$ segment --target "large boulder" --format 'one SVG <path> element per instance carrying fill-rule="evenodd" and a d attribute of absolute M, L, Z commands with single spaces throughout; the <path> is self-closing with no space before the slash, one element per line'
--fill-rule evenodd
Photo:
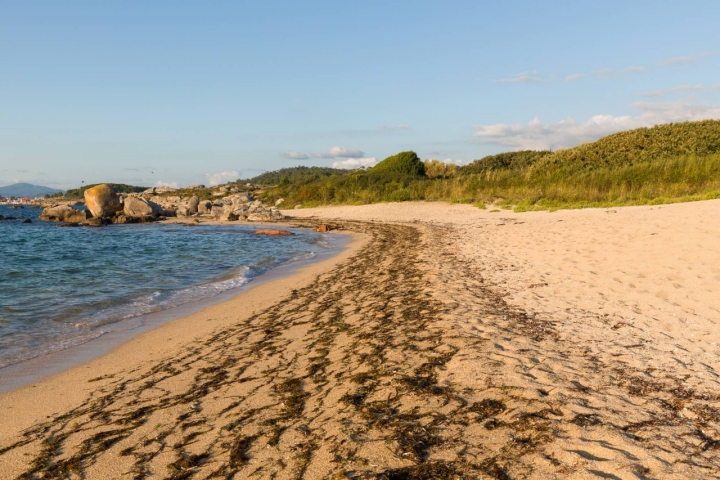
<path fill-rule="evenodd" d="M 115 213 L 123 209 L 123 205 L 120 202 L 118 195 L 106 184 L 102 184 L 85 190 L 84 195 L 86 205 L 93 217 L 100 218 L 113 217 Z"/>
<path fill-rule="evenodd" d="M 124 215 L 131 217 L 136 217 L 157 216 L 164 215 L 164 209 L 157 204 L 141 197 L 129 197 L 125 199 L 123 211 Z"/>
<path fill-rule="evenodd" d="M 89 216 L 90 212 L 86 210 L 78 210 L 66 205 L 61 205 L 59 206 L 45 208 L 39 218 L 40 220 L 68 222 L 73 223 L 80 223 L 85 221 Z"/>
<path fill-rule="evenodd" d="M 192 196 L 188 202 L 187 209 L 188 209 L 190 213 L 198 213 L 198 210 L 199 200 L 197 196 Z"/>
<path fill-rule="evenodd" d="M 273 209 L 267 210 L 263 209 L 259 209 L 248 213 L 247 218 L 248 221 L 272 221 L 285 219 L 281 212 L 277 209 Z"/>
<path fill-rule="evenodd" d="M 221 217 L 225 212 L 225 207 L 222 205 L 213 205 L 211 210 L 211 214 L 216 217 Z M 232 211 L 231 207 L 227 210 Z"/>
<path fill-rule="evenodd" d="M 153 209 L 150 205 L 148 201 L 143 198 L 137 197 L 129 197 L 125 199 L 123 211 L 124 215 L 130 217 L 138 217 L 150 215 L 153 215 Z"/>
<path fill-rule="evenodd" d="M 205 200 L 207 201 L 203 201 L 199 202 L 198 207 L 198 213 L 201 214 L 209 214 L 211 210 L 213 205 L 212 202 Z"/>

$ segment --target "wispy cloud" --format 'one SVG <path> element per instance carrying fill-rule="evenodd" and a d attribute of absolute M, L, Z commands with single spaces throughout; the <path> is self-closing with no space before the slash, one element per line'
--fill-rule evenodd
<path fill-rule="evenodd" d="M 206 174 L 205 175 L 210 186 L 214 186 L 226 183 L 232 181 L 237 180 L 240 176 L 239 171 L 226 171 L 218 173 Z"/>
<path fill-rule="evenodd" d="M 332 168 L 347 169 L 369 168 L 377 164 L 377 161 L 375 157 L 370 157 L 368 158 L 352 158 L 345 160 L 337 161 L 332 164 Z"/>
<path fill-rule="evenodd" d="M 305 160 L 309 158 L 307 154 L 297 151 L 290 151 L 288 152 L 284 152 L 280 154 L 282 157 L 288 159 Z"/>
<path fill-rule="evenodd" d="M 657 62 L 656 65 L 661 67 L 674 66 L 684 65 L 696 62 L 705 58 L 710 57 L 716 54 L 713 52 L 706 52 L 702 53 L 684 56 L 679 56 L 670 58 Z"/>
<path fill-rule="evenodd" d="M 540 76 L 536 70 L 532 70 L 512 75 L 508 78 L 500 79 L 493 80 L 494 83 L 537 83 L 550 82 L 554 80 L 554 76 L 544 77 Z"/>
<path fill-rule="evenodd" d="M 360 158 L 364 157 L 364 152 L 356 149 L 351 149 L 337 146 L 333 146 L 323 153 L 305 153 L 297 151 L 291 151 L 279 154 L 284 158 L 298 160 L 306 160 L 312 158 L 322 158 L 326 159 L 343 158 Z"/>
<path fill-rule="evenodd" d="M 646 71 L 647 71 L 647 67 L 641 66 L 630 66 L 619 70 L 622 74 L 642 73 Z"/>
<path fill-rule="evenodd" d="M 312 154 L 311 156 L 314 158 L 359 158 L 364 157 L 364 153 L 362 151 L 354 149 L 350 149 L 343 147 L 335 146 L 328 149 L 327 153 L 319 154 Z"/>
<path fill-rule="evenodd" d="M 664 89 L 652 91 L 638 93 L 638 96 L 647 97 L 659 97 L 669 95 L 678 92 L 697 91 L 701 90 L 705 87 L 701 84 L 696 85 L 680 85 Z"/>
<path fill-rule="evenodd" d="M 617 68 L 604 68 L 596 70 L 591 71 L 590 74 L 598 78 L 613 78 L 620 77 L 631 74 L 636 74 L 645 72 L 647 69 L 646 67 L 638 66 L 629 66 L 631 67 Z"/>
<path fill-rule="evenodd" d="M 662 68 L 684 66 L 704 59 L 716 55 L 715 51 L 670 58 L 657 62 L 650 67 L 637 65 L 620 68 L 606 67 L 597 69 L 587 72 L 578 72 L 567 74 L 561 77 L 563 81 L 567 82 L 574 81 L 589 77 L 593 77 L 603 79 L 615 78 L 627 75 L 644 73 L 654 68 Z M 494 83 L 525 83 L 552 82 L 556 80 L 555 75 L 543 76 L 539 75 L 536 70 L 532 70 L 513 75 L 508 78 L 493 80 Z"/>
<path fill-rule="evenodd" d="M 179 186 L 177 182 L 172 182 L 160 181 L 160 180 L 156 182 L 155 186 L 158 187 L 163 187 L 178 188 Z"/>
<path fill-rule="evenodd" d="M 378 127 L 378 130 L 386 132 L 389 131 L 405 130 L 409 130 L 411 128 L 410 125 L 404 124 L 400 124 L 395 126 L 390 126 L 382 125 Z"/>
<path fill-rule="evenodd" d="M 628 115 L 622 116 L 596 115 L 584 122 L 579 122 L 571 117 L 556 123 L 545 124 L 536 117 L 526 125 L 517 124 L 513 125 L 505 124 L 481 125 L 475 126 L 475 135 L 481 143 L 500 145 L 517 149 L 554 149 L 571 147 L 584 142 L 593 141 L 603 136 L 620 131 L 671 122 L 695 121 L 706 119 L 720 119 L 720 104 L 702 104 L 682 102 L 670 102 L 656 103 L 638 102 L 631 105 L 640 112 L 637 116 Z"/>

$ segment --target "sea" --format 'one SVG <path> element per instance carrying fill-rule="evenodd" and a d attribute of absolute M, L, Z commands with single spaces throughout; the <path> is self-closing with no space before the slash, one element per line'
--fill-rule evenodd
<path fill-rule="evenodd" d="M 7 367 L 91 342 L 117 330 L 140 330 L 150 316 L 158 312 L 187 311 L 180 306 L 208 304 L 214 298 L 223 299 L 233 292 L 239 292 L 275 272 L 289 272 L 293 267 L 333 255 L 343 248 L 346 238 L 300 229 L 290 229 L 296 235 L 284 236 L 253 235 L 259 225 L 151 224 L 66 228 L 56 223 L 39 221 L 40 208 L 13 209 L 0 205 L 0 215 L 17 219 L 0 221 L 0 388 Z"/>

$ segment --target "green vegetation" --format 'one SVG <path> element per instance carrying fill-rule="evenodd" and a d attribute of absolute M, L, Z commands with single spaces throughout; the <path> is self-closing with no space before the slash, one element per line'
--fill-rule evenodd
<path fill-rule="evenodd" d="M 536 165 L 536 169 L 548 172 L 558 169 L 585 170 L 620 167 L 691 155 L 702 157 L 720 153 L 720 120 L 707 120 L 698 122 L 673 123 L 621 132 L 604 137 L 595 142 L 583 144 L 570 149 L 560 150 L 546 157 Z"/>
<path fill-rule="evenodd" d="M 388 157 L 370 169 L 371 173 L 390 173 L 404 175 L 408 175 L 425 176 L 425 164 L 420 160 L 415 152 L 410 151 L 401 152 L 393 156 Z"/>
<path fill-rule="evenodd" d="M 107 183 L 115 192 L 122 193 L 138 193 L 144 191 L 149 187 L 143 187 L 124 184 Z M 65 198 L 83 198 L 85 190 L 86 190 L 100 184 L 93 184 L 91 185 L 83 186 L 79 188 L 74 189 L 70 189 L 65 192 Z"/>
<path fill-rule="evenodd" d="M 292 182 L 287 175 L 263 194 L 268 199 L 283 197 L 290 204 L 313 206 L 324 204 L 359 204 L 394 201 L 423 200 L 438 200 L 527 210 L 618 206 L 623 205 L 654 204 L 720 198 L 720 121 L 707 121 L 669 124 L 617 133 L 574 148 L 556 151 L 519 151 L 489 156 L 459 168 L 436 161 L 420 162 L 414 152 L 403 152 L 387 159 L 367 171 L 359 170 L 317 177 L 306 176 Z"/>
<path fill-rule="evenodd" d="M 526 151 L 507 152 L 489 156 L 483 158 L 475 161 L 463 167 L 460 167 L 459 172 L 464 175 L 485 173 L 487 172 L 504 170 L 519 171 L 523 171 L 535 165 L 541 160 L 547 156 L 552 155 L 552 151 L 540 151 L 524 150 Z"/>
<path fill-rule="evenodd" d="M 348 173 L 348 170 L 314 166 L 310 167 L 304 166 L 297 166 L 295 167 L 285 168 L 275 171 L 267 172 L 250 179 L 238 180 L 235 183 L 239 185 L 244 185 L 248 183 L 255 185 L 276 185 L 282 183 L 293 183 L 316 180 L 335 175 L 343 175 Z"/>

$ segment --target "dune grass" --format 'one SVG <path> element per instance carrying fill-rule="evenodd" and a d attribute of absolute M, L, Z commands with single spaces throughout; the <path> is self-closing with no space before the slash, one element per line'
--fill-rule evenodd
<path fill-rule="evenodd" d="M 720 198 L 720 153 L 705 156 L 687 155 L 635 163 L 623 166 L 612 165 L 590 169 L 567 168 L 545 169 L 528 168 L 516 170 L 502 169 L 454 176 L 450 178 L 436 178 L 386 173 L 360 172 L 305 182 L 279 185 L 266 191 L 265 196 L 272 198 L 284 197 L 288 204 L 300 204 L 305 207 L 336 204 L 362 204 L 419 200 L 492 205 L 502 208 L 513 208 L 518 211 L 657 204 Z"/>

